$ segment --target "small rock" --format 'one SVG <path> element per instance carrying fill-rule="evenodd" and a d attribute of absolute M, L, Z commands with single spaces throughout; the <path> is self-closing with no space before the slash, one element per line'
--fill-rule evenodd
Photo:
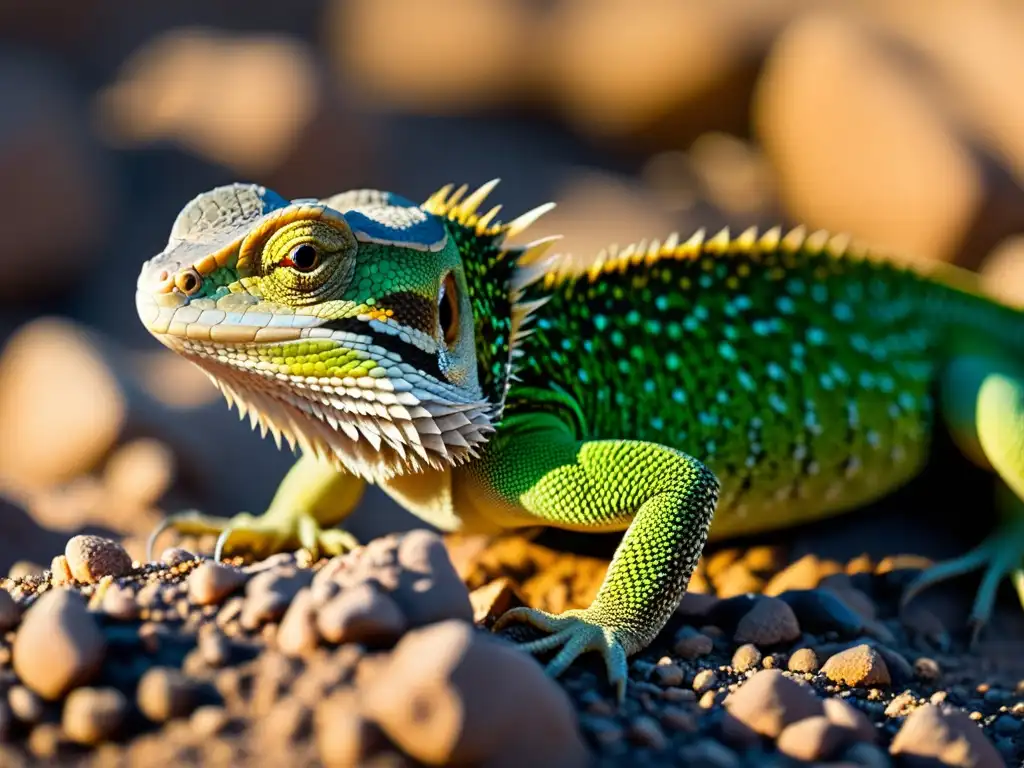
<path fill-rule="evenodd" d="M 809 648 L 802 648 L 795 651 L 790 655 L 787 666 L 789 671 L 797 673 L 807 673 L 814 674 L 819 670 L 820 666 L 818 658 L 813 649 Z"/>
<path fill-rule="evenodd" d="M 192 561 L 196 559 L 196 555 L 189 551 L 180 547 L 169 547 L 162 552 L 160 556 L 160 561 L 169 566 L 175 566 Z"/>
<path fill-rule="evenodd" d="M 687 591 L 682 597 L 676 611 L 677 616 L 691 624 L 696 624 L 703 620 L 719 601 L 715 595 L 691 591 Z"/>
<path fill-rule="evenodd" d="M 190 727 L 195 733 L 204 738 L 214 737 L 225 729 L 231 718 L 224 707 L 215 705 L 205 705 L 195 709 L 189 720 Z"/>
<path fill-rule="evenodd" d="M 506 577 L 502 577 L 474 590 L 469 596 L 473 611 L 474 623 L 486 625 L 494 621 L 511 608 L 523 605 L 523 601 L 517 595 L 512 581 Z"/>
<path fill-rule="evenodd" d="M 8 572 L 8 579 L 17 580 L 32 577 L 41 577 L 45 572 L 45 568 L 37 563 L 25 560 L 20 560 L 12 564 Z"/>
<path fill-rule="evenodd" d="M 824 577 L 843 570 L 835 563 L 821 560 L 809 553 L 777 573 L 764 588 L 764 595 L 775 596 L 788 590 L 799 589 L 814 589 Z"/>
<path fill-rule="evenodd" d="M 93 745 L 109 740 L 116 735 L 123 723 L 128 710 L 128 702 L 121 692 L 112 688 L 80 688 L 71 692 L 64 705 L 62 724 L 65 734 L 72 740 L 84 745 Z"/>
<path fill-rule="evenodd" d="M 779 594 L 777 598 L 787 603 L 793 611 L 803 632 L 820 633 L 835 631 L 846 636 L 855 636 L 863 630 L 864 623 L 861 617 L 841 600 L 834 592 L 823 589 L 811 589 L 807 590 L 788 590 Z"/>
<path fill-rule="evenodd" d="M 747 643 L 738 647 L 732 658 L 731 665 L 738 672 L 745 672 L 759 665 L 762 659 L 762 655 L 757 646 L 751 643 Z"/>
<path fill-rule="evenodd" d="M 73 581 L 73 575 L 66 557 L 63 555 L 57 555 L 51 562 L 50 570 L 51 574 L 50 581 L 55 586 L 63 586 L 69 584 Z"/>
<path fill-rule="evenodd" d="M 916 697 L 908 691 L 906 691 L 894 697 L 885 708 L 884 713 L 887 717 L 901 717 L 906 715 L 913 710 L 916 703 Z"/>
<path fill-rule="evenodd" d="M 248 574 L 220 563 L 206 562 L 196 568 L 188 577 L 188 586 L 190 599 L 199 606 L 219 604 L 229 595 L 244 585 L 248 580 Z"/>
<path fill-rule="evenodd" d="M 13 648 L 13 660 L 14 670 L 26 685 L 45 699 L 56 700 L 72 689 L 90 682 L 100 670 L 106 651 L 106 641 L 104 635 L 79 594 L 62 589 L 44 592 L 25 614 L 15 637 Z"/>
<path fill-rule="evenodd" d="M 886 686 L 891 683 L 890 673 L 883 658 L 877 650 L 865 643 L 832 655 L 822 666 L 821 671 L 832 682 L 864 687 Z"/>
<path fill-rule="evenodd" d="M 159 723 L 186 716 L 190 713 L 194 706 L 196 692 L 194 684 L 175 669 L 163 667 L 153 667 L 145 672 L 139 682 L 136 698 L 138 707 L 149 720 Z"/>
<path fill-rule="evenodd" d="M 741 643 L 752 643 L 759 646 L 773 645 L 796 640 L 801 634 L 801 628 L 796 616 L 790 606 L 780 599 L 771 597 L 761 597 L 754 605 L 738 622 L 734 636 L 735 641 Z"/>
<path fill-rule="evenodd" d="M 718 679 L 716 674 L 713 670 L 705 669 L 700 671 L 695 675 L 692 686 L 693 690 L 699 694 L 707 692 L 714 688 L 718 684 Z"/>
<path fill-rule="evenodd" d="M 15 685 L 8 692 L 8 702 L 15 717 L 22 722 L 31 725 L 41 722 L 47 714 L 47 705 L 35 692 L 23 685 Z"/>
<path fill-rule="evenodd" d="M 659 686 L 668 687 L 676 687 L 682 685 L 685 679 L 685 674 L 683 669 L 677 665 L 673 664 L 658 664 L 651 673 L 654 680 Z"/>
<path fill-rule="evenodd" d="M 536 661 L 497 639 L 481 633 L 465 621 L 449 620 L 410 632 L 402 638 L 384 666 L 361 685 L 362 711 L 378 723 L 390 739 L 413 759 L 432 764 L 486 764 L 492 760 L 510 765 L 549 764 L 570 767 L 589 764 L 588 752 L 577 725 L 577 716 L 566 692 L 546 675 Z"/>
<path fill-rule="evenodd" d="M 227 638 L 213 625 L 206 625 L 199 633 L 197 647 L 203 662 L 210 667 L 217 668 L 225 666 L 230 659 L 231 650 Z"/>
<path fill-rule="evenodd" d="M 411 628 L 418 627 L 448 619 L 473 620 L 473 611 L 468 591 L 452 565 L 441 536 L 425 530 L 414 530 L 397 538 L 397 563 L 403 570 L 399 585 L 390 595 L 398 605 Z"/>
<path fill-rule="evenodd" d="M 677 633 L 673 647 L 673 652 L 684 659 L 690 660 L 710 654 L 713 649 L 713 642 L 711 638 L 689 626 L 685 626 Z"/>
<path fill-rule="evenodd" d="M 641 746 L 660 751 L 668 748 L 669 742 L 657 721 L 648 716 L 638 716 L 630 725 L 628 734 L 631 740 Z"/>
<path fill-rule="evenodd" d="M 387 742 L 377 725 L 363 716 L 360 712 L 357 694 L 352 689 L 337 691 L 317 706 L 315 714 L 315 730 L 319 756 L 326 768 L 345 768 L 366 764 L 369 756 L 385 747 Z"/>
<path fill-rule="evenodd" d="M 1005 765 L 999 753 L 980 728 L 968 715 L 957 709 L 944 709 L 928 703 L 909 714 L 891 743 L 890 754 L 906 759 L 934 759 L 945 765 L 978 768 L 998 768 Z"/>
<path fill-rule="evenodd" d="M 806 718 L 818 716 L 824 712 L 821 700 L 808 688 L 788 678 L 779 670 L 761 670 L 751 677 L 726 699 L 725 706 L 731 715 L 754 731 L 771 738 L 777 738 L 787 726 Z"/>
<path fill-rule="evenodd" d="M 125 575 L 132 570 L 132 559 L 125 549 L 116 541 L 98 536 L 90 535 L 79 535 L 71 538 L 67 543 L 64 553 L 73 578 L 79 582 L 88 584 L 95 583 L 105 576 L 117 578 Z"/>
<path fill-rule="evenodd" d="M 673 730 L 688 733 L 695 733 L 698 729 L 698 724 L 696 719 L 693 714 L 684 709 L 674 706 L 666 706 L 659 714 L 661 722 L 664 726 Z"/>
<path fill-rule="evenodd" d="M 101 609 L 107 616 L 124 621 L 130 621 L 138 618 L 140 609 L 134 593 L 130 588 L 121 586 L 115 583 L 111 583 L 103 594 L 101 602 Z"/>
<path fill-rule="evenodd" d="M 397 604 L 388 596 L 368 584 L 362 584 L 344 590 L 322 607 L 317 617 L 317 627 L 322 638 L 328 642 L 337 644 L 351 642 L 381 645 L 388 645 L 395 642 L 406 629 L 406 620 Z"/>
<path fill-rule="evenodd" d="M 839 698 L 830 697 L 823 700 L 824 714 L 833 724 L 852 732 L 856 741 L 873 743 L 876 739 L 876 731 L 870 720 L 861 710 Z"/>
<path fill-rule="evenodd" d="M 20 620 L 21 612 L 17 604 L 8 592 L 4 589 L 0 589 L 0 635 L 15 628 Z"/>
<path fill-rule="evenodd" d="M 798 760 L 807 761 L 827 760 L 836 754 L 849 738 L 849 732 L 836 725 L 822 715 L 807 718 L 787 726 L 779 736 L 777 746 L 780 752 Z"/>
<path fill-rule="evenodd" d="M 276 638 L 278 648 L 288 656 L 302 656 L 308 654 L 317 648 L 319 643 L 316 614 L 311 590 L 307 587 L 300 590 L 285 613 L 281 621 Z"/>

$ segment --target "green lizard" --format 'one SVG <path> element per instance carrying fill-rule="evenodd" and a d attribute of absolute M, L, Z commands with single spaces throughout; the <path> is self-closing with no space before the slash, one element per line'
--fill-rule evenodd
<path fill-rule="evenodd" d="M 406 508 L 443 530 L 490 531 L 541 525 L 584 531 L 626 531 L 592 606 L 555 615 L 523 607 L 504 614 L 498 627 L 525 621 L 548 634 L 521 647 L 530 652 L 558 650 L 546 669 L 556 676 L 586 650 L 600 651 L 620 698 L 625 686 L 627 656 L 645 647 L 663 627 L 682 596 L 709 532 L 717 538 L 788 526 L 858 507 L 909 480 L 925 462 L 934 415 L 943 415 L 966 455 L 995 471 L 1006 489 L 1007 527 L 966 556 L 924 572 L 909 592 L 970 569 L 986 567 L 972 616 L 978 624 L 988 617 L 997 586 L 1009 574 L 1024 598 L 1024 515 L 1024 313 L 983 298 L 972 275 L 943 266 L 911 270 L 820 233 L 728 232 L 606 250 L 587 266 L 549 252 L 555 238 L 509 244 L 550 205 L 498 224 L 498 207 L 480 212 L 494 181 L 471 193 L 444 187 L 419 206 L 391 193 L 360 189 L 322 200 L 286 200 L 266 188 L 238 184 L 201 193 L 177 216 L 166 249 L 144 265 L 137 283 L 137 309 L 144 324 L 162 343 L 199 365 L 252 423 L 303 452 L 264 514 L 219 518 L 193 513 L 170 516 L 165 524 L 183 533 L 218 533 L 217 558 L 227 544 L 271 551 L 300 545 L 331 555 L 356 545 L 351 536 L 336 527 L 357 504 L 366 481 L 378 483 Z"/>

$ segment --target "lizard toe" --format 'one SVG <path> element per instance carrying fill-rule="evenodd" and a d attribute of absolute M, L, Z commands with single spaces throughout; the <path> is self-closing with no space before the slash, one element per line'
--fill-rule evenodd
<path fill-rule="evenodd" d="M 926 589 L 945 581 L 978 570 L 982 570 L 982 577 L 974 599 L 968 620 L 973 642 L 977 640 L 979 633 L 990 620 L 999 587 L 1004 579 L 1010 579 L 1017 592 L 1018 598 L 1024 608 L 1024 570 L 1021 566 L 1024 559 L 1024 521 L 1017 520 L 1006 524 L 979 545 L 962 556 L 938 563 L 924 570 L 906 587 L 901 599 L 901 606 L 905 606 L 915 597 Z"/>
<path fill-rule="evenodd" d="M 556 615 L 529 608 L 516 608 L 505 613 L 495 624 L 494 630 L 499 631 L 515 622 L 526 623 L 550 634 L 545 637 L 515 645 L 519 650 L 530 653 L 541 653 L 557 649 L 559 650 L 544 668 L 551 677 L 559 677 L 583 652 L 594 651 L 599 652 L 604 660 L 609 682 L 616 691 L 616 699 L 620 704 L 624 700 L 627 678 L 627 635 L 623 630 L 603 625 L 589 614 L 587 610 L 575 610 Z"/>

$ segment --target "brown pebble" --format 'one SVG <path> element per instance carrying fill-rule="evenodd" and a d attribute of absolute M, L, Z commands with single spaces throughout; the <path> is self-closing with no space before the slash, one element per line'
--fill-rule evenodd
<path fill-rule="evenodd" d="M 820 664 L 816 653 L 810 648 L 802 648 L 793 652 L 790 656 L 786 667 L 791 671 L 797 673 L 807 673 L 814 674 L 819 670 Z"/>
<path fill-rule="evenodd" d="M 121 692 L 112 688 L 80 688 L 71 692 L 65 701 L 62 720 L 62 726 L 66 735 L 72 740 L 84 745 L 93 745 L 109 740 L 117 734 L 123 723 L 128 710 L 128 702 Z"/>
<path fill-rule="evenodd" d="M 50 581 L 55 586 L 63 586 L 69 584 L 73 581 L 73 576 L 67 558 L 63 555 L 57 555 L 51 562 L 50 570 L 51 574 Z"/>
<path fill-rule="evenodd" d="M 0 635 L 15 628 L 20 620 L 21 612 L 17 604 L 8 592 L 4 589 L 0 589 Z"/>
<path fill-rule="evenodd" d="M 777 746 L 780 752 L 798 760 L 807 761 L 816 761 L 827 760 L 834 756 L 839 749 L 849 741 L 851 734 L 822 716 L 813 716 L 789 725 L 783 730 L 778 739 Z"/>
<path fill-rule="evenodd" d="M 656 720 L 651 717 L 642 715 L 634 719 L 629 728 L 628 734 L 630 739 L 641 746 L 660 751 L 668 748 L 669 742 Z"/>
<path fill-rule="evenodd" d="M 695 692 L 699 694 L 709 691 L 716 686 L 718 682 L 718 678 L 716 674 L 713 670 L 706 669 L 698 672 L 693 679 L 692 687 Z"/>
<path fill-rule="evenodd" d="M 884 660 L 877 650 L 865 643 L 832 655 L 821 667 L 821 673 L 833 682 L 865 687 L 886 686 L 891 683 L 889 671 Z"/>
<path fill-rule="evenodd" d="M 38 723 L 45 717 L 47 706 L 37 694 L 24 685 L 15 685 L 7 692 L 8 702 L 15 717 L 22 722 L 31 725 Z"/>
<path fill-rule="evenodd" d="M 842 570 L 836 562 L 821 560 L 814 555 L 808 554 L 796 561 L 777 573 L 764 588 L 764 594 L 775 596 L 792 589 L 814 589 L 824 577 Z"/>
<path fill-rule="evenodd" d="M 689 689 L 678 687 L 667 687 L 662 692 L 662 698 L 667 701 L 676 702 L 683 702 L 692 703 L 696 701 L 696 696 L 695 692 Z"/>
<path fill-rule="evenodd" d="M 885 708 L 884 713 L 887 717 L 903 717 L 915 708 L 916 698 L 910 691 L 904 691 L 893 698 Z"/>
<path fill-rule="evenodd" d="M 52 764 L 65 742 L 62 731 L 59 725 L 47 722 L 35 726 L 29 735 L 27 744 L 29 752 L 35 757 L 48 763 Z"/>
<path fill-rule="evenodd" d="M 166 565 L 173 567 L 196 560 L 196 555 L 188 550 L 178 547 L 169 547 L 162 552 L 160 556 L 160 561 Z"/>
<path fill-rule="evenodd" d="M 762 659 L 762 654 L 755 644 L 747 643 L 742 645 L 735 651 L 731 661 L 731 666 L 738 672 L 745 672 L 759 665 Z"/>
<path fill-rule="evenodd" d="M 682 685 L 685 679 L 685 674 L 683 669 L 677 665 L 673 664 L 658 664 L 652 672 L 652 676 L 655 682 L 660 686 L 670 686 L 674 687 Z"/>
<path fill-rule="evenodd" d="M 215 736 L 224 730 L 230 720 L 230 716 L 224 707 L 215 705 L 204 705 L 194 710 L 189 720 L 190 728 L 199 736 L 205 738 Z"/>
<path fill-rule="evenodd" d="M 194 706 L 195 692 L 194 684 L 182 675 L 178 670 L 165 667 L 153 667 L 145 672 L 139 682 L 136 698 L 138 707 L 149 720 L 159 723 L 188 715 Z"/>
<path fill-rule="evenodd" d="M 941 668 L 936 660 L 926 657 L 921 657 L 914 661 L 914 674 L 919 679 L 926 682 L 936 682 L 941 678 L 942 674 Z"/>
<path fill-rule="evenodd" d="M 276 640 L 278 648 L 289 656 L 301 656 L 309 654 L 318 647 L 319 639 L 316 623 L 316 613 L 311 588 L 304 588 L 297 593 L 281 620 Z"/>
<path fill-rule="evenodd" d="M 140 607 L 136 600 L 135 593 L 128 587 L 124 587 L 112 582 L 103 593 L 101 603 L 101 610 L 110 617 L 124 621 L 134 620 L 139 617 Z"/>
<path fill-rule="evenodd" d="M 999 753 L 977 724 L 965 713 L 957 709 L 944 709 L 928 703 L 909 714 L 890 745 L 890 753 L 906 760 L 932 760 L 945 765 L 978 768 L 998 768 L 1005 765 Z"/>
<path fill-rule="evenodd" d="M 788 678 L 779 670 L 762 670 L 753 675 L 725 700 L 725 706 L 736 719 L 758 733 L 776 739 L 787 726 L 806 718 L 823 714 L 822 702 L 810 689 Z"/>
<path fill-rule="evenodd" d="M 14 580 L 18 580 L 31 577 L 40 577 L 44 575 L 46 568 L 38 563 L 24 560 L 13 563 L 8 572 L 8 578 Z"/>
<path fill-rule="evenodd" d="M 688 733 L 695 733 L 698 729 L 697 721 L 694 715 L 682 708 L 674 706 L 666 706 L 659 714 L 660 722 L 666 727 L 672 730 Z"/>
<path fill-rule="evenodd" d="M 764 580 L 753 574 L 743 562 L 737 561 L 728 566 L 713 579 L 717 596 L 723 599 L 754 592 L 760 592 L 764 585 Z"/>
<path fill-rule="evenodd" d="M 197 647 L 203 662 L 210 667 L 217 668 L 225 666 L 230 658 L 230 648 L 227 638 L 213 625 L 207 625 L 199 632 Z"/>
<path fill-rule="evenodd" d="M 876 739 L 876 732 L 874 727 L 866 714 L 856 707 L 840 698 L 830 697 L 823 700 L 824 714 L 832 723 L 853 733 L 855 740 L 862 742 L 868 742 L 873 743 Z"/>
<path fill-rule="evenodd" d="M 505 577 L 501 577 L 472 591 L 469 596 L 473 611 L 474 623 L 488 625 L 510 609 L 524 604 L 522 599 L 517 595 L 513 582 Z"/>
<path fill-rule="evenodd" d="M 448 620 L 406 633 L 382 667 L 359 686 L 362 712 L 379 724 L 390 739 L 413 759 L 433 765 L 450 764 L 558 765 L 572 768 L 589 764 L 588 751 L 579 731 L 577 714 L 563 688 L 545 675 L 541 666 L 521 652 L 477 630 L 464 620 Z"/>
<path fill-rule="evenodd" d="M 710 654 L 713 649 L 713 640 L 705 634 L 696 631 L 691 627 L 685 626 L 677 633 L 673 647 L 673 653 L 685 659 L 690 660 Z"/>
<path fill-rule="evenodd" d="M 315 731 L 319 757 L 326 768 L 348 768 L 352 766 L 368 764 L 367 759 L 386 745 L 386 740 L 376 725 L 368 720 L 360 713 L 357 694 L 351 689 L 337 692 L 318 704 L 315 713 Z"/>
<path fill-rule="evenodd" d="M 56 700 L 72 689 L 90 682 L 100 670 L 106 651 L 105 636 L 80 595 L 65 589 L 56 589 L 43 594 L 24 615 L 13 644 L 13 668 L 25 684 L 45 699 Z"/>
<path fill-rule="evenodd" d="M 384 644 L 392 643 L 400 637 L 406 626 L 405 618 L 395 601 L 368 584 L 362 584 L 344 590 L 322 607 L 317 617 L 317 626 L 322 639 L 335 644 L 350 642 Z"/>
<path fill-rule="evenodd" d="M 221 603 L 229 595 L 243 586 L 248 580 L 248 574 L 228 566 L 212 562 L 206 562 L 197 567 L 188 577 L 189 596 L 196 605 L 208 605 Z"/>
<path fill-rule="evenodd" d="M 125 575 L 132 570 L 132 559 L 121 544 L 111 539 L 93 535 L 79 535 L 73 537 L 67 542 L 64 554 L 73 578 L 79 582 L 88 584 L 95 583 L 105 576 L 117 578 Z"/>
<path fill-rule="evenodd" d="M 800 637 L 801 631 L 798 621 L 791 607 L 782 600 L 772 597 L 764 597 L 756 601 L 754 605 L 737 623 L 734 640 L 739 643 L 752 643 L 759 646 L 764 646 L 793 641 Z"/>

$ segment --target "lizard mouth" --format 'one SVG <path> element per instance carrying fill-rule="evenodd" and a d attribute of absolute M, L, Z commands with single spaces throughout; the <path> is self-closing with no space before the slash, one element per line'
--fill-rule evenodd
<path fill-rule="evenodd" d="M 145 326 L 159 341 L 199 366 L 242 415 L 276 440 L 318 455 L 372 481 L 404 473 L 459 464 L 475 455 L 491 430 L 492 407 L 479 392 L 470 393 L 448 382 L 442 374 L 434 340 L 369 318 L 357 317 L 329 320 L 267 305 L 252 305 L 240 313 L 209 306 L 176 292 L 156 293 L 140 289 L 136 294 L 137 313 Z"/>

